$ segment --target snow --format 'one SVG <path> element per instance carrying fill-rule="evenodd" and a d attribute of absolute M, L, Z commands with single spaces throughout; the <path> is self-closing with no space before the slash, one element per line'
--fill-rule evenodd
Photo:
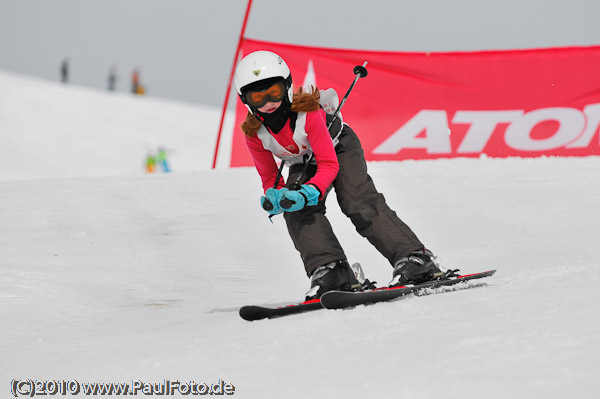
<path fill-rule="evenodd" d="M 204 170 L 211 168 L 220 112 L 215 108 L 162 99 L 64 85 L 0 71 L 0 112 L 2 155 L 0 159 L 0 180 L 19 179 L 118 175 L 139 173 L 143 171 L 146 156 L 157 152 L 159 147 L 165 147 L 173 168 L 179 171 Z"/>
<path fill-rule="evenodd" d="M 212 383 L 222 380 L 235 385 L 235 398 L 537 398 L 595 398 L 600 371 L 599 254 L 598 243 L 600 158 L 470 159 L 370 163 L 370 173 L 390 204 L 447 267 L 460 268 L 463 273 L 499 269 L 486 287 L 418 297 L 344 311 L 320 311 L 272 320 L 245 322 L 236 313 L 243 304 L 278 304 L 302 298 L 309 284 L 280 216 L 271 224 L 259 205 L 260 180 L 252 168 L 210 170 L 219 110 L 201 106 L 58 85 L 0 71 L 0 286 L 0 389 L 7 398 L 12 379 L 75 380 L 82 382 L 161 382 L 166 379 Z M 368 278 L 385 284 L 391 277 L 391 268 L 342 215 L 332 195 L 328 202 L 328 215 L 351 261 L 362 263 Z M 169 148 L 174 173 L 143 174 L 144 153 L 159 145 Z"/>

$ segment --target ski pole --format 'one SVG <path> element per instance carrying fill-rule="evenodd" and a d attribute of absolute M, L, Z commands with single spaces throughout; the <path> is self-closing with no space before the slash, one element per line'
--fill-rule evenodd
<path fill-rule="evenodd" d="M 328 130 L 329 130 L 338 117 L 340 111 L 347 100 L 351 92 L 359 79 L 367 76 L 368 72 L 366 68 L 367 62 L 366 60 L 363 65 L 354 67 L 353 72 L 356 75 L 351 85 L 342 100 L 333 114 L 333 118 L 327 126 Z M 294 182 L 289 187 L 288 189 L 297 191 L 301 188 L 300 181 L 307 171 L 309 165 L 315 157 L 313 152 L 305 163 L 303 169 Z M 290 207 L 296 202 L 285 198 L 280 203 L 285 209 Z M 335 143 L 341 134 L 341 129 L 332 141 Z"/>
<path fill-rule="evenodd" d="M 353 71 L 356 76 L 347 92 L 338 106 L 333 115 L 333 119 L 328 123 L 327 129 L 329 130 L 338 117 L 341 109 L 347 100 L 351 91 L 352 91 L 358 80 L 360 78 L 366 77 L 368 73 L 366 68 L 367 62 L 366 60 L 363 65 L 354 67 Z M 315 156 L 312 154 L 306 162 L 301 173 L 298 178 L 289 188 L 293 190 L 299 190 L 300 188 L 299 182 L 302 176 L 306 173 L 309 164 Z M 278 170 L 273 188 L 277 188 L 280 179 L 282 175 L 282 171 L 285 163 L 283 160 Z M 273 209 L 273 205 L 267 198 L 263 203 L 263 210 L 269 211 Z M 341 129 L 333 139 L 334 145 L 341 133 Z M 286 205 L 293 205 L 292 201 L 284 199 Z"/>

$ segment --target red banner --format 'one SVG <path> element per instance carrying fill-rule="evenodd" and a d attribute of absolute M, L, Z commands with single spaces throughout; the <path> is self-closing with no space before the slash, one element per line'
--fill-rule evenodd
<path fill-rule="evenodd" d="M 600 155 L 600 142 L 598 130 L 600 122 L 600 46 L 503 51 L 436 53 L 407 53 L 346 50 L 290 45 L 244 39 L 242 46 L 243 55 L 258 50 L 270 50 L 282 56 L 290 67 L 295 88 L 311 83 L 321 89 L 334 88 L 341 99 L 354 79 L 353 67 L 367 61 L 368 77 L 359 80 L 342 111 L 343 119 L 359 134 L 367 160 L 392 160 L 490 156 L 495 157 L 579 156 Z M 241 101 L 237 100 L 235 130 L 233 136 L 231 166 L 251 166 L 252 162 L 239 127 L 247 112 Z"/>

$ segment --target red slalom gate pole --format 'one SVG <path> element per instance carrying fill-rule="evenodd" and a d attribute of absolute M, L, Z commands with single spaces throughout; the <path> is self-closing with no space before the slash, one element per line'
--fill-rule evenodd
<path fill-rule="evenodd" d="M 248 0 L 247 6 L 243 23 L 239 38 L 238 43 L 234 57 L 226 93 L 220 121 L 216 145 L 214 154 L 213 158 L 212 169 L 215 169 L 217 160 L 222 131 L 223 126 L 228 103 L 230 92 L 238 57 L 245 31 L 252 3 L 252 0 Z"/>

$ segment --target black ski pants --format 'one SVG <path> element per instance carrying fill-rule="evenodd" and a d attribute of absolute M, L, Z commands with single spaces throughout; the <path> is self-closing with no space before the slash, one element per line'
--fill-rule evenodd
<path fill-rule="evenodd" d="M 314 206 L 308 207 L 296 212 L 285 212 L 284 215 L 289 233 L 296 248 L 300 253 L 307 275 L 310 276 L 315 269 L 322 265 L 339 260 L 345 260 L 346 256 L 326 216 L 325 200 L 332 187 L 334 188 L 341 210 L 353 223 L 358 233 L 364 237 L 393 265 L 399 259 L 424 246 L 410 228 L 388 206 L 383 195 L 379 193 L 367 171 L 367 167 L 360 141 L 355 133 L 348 125 L 344 125 L 336 151 L 339 164 L 339 172 L 323 199 Z M 299 164 L 290 168 L 287 184 L 293 183 L 301 172 L 303 165 Z M 301 181 L 303 183 L 316 173 L 316 165 L 311 165 Z"/>

